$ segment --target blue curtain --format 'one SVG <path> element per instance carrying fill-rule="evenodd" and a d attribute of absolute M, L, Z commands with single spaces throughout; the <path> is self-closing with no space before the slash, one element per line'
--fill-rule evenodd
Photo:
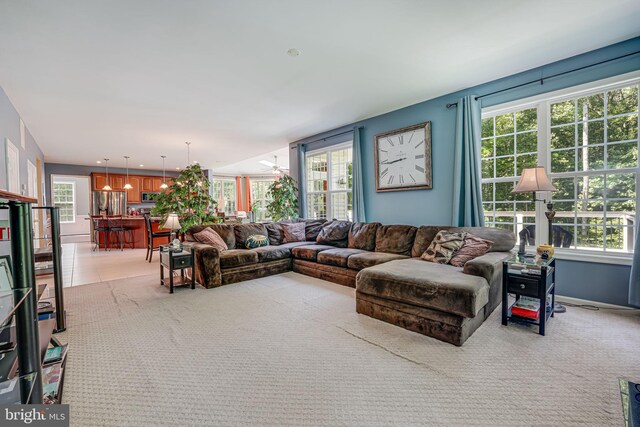
<path fill-rule="evenodd" d="M 484 226 L 484 219 L 482 203 L 480 158 L 481 130 L 481 114 L 480 103 L 472 96 L 467 96 L 458 100 L 457 107 L 457 114 L 455 134 L 454 161 L 454 172 L 453 207 L 452 226 Z"/>
<path fill-rule="evenodd" d="M 362 127 L 354 127 L 353 140 L 352 160 L 353 168 L 352 172 L 353 176 L 352 186 L 353 216 L 353 222 L 366 222 L 365 208 L 363 192 L 363 171 L 362 166 L 361 139 Z"/>
<path fill-rule="evenodd" d="M 640 244 L 638 239 L 640 239 L 640 224 L 638 221 L 640 218 L 639 214 L 636 219 L 636 226 L 637 226 L 634 252 L 629 285 L 629 296 L 628 301 L 630 305 L 640 307 Z"/>
<path fill-rule="evenodd" d="M 306 179 L 306 157 L 305 159 L 306 147 L 302 144 L 298 144 L 297 147 L 298 171 L 298 177 L 297 181 L 298 187 L 298 196 L 299 214 L 301 218 L 307 218 L 307 210 Z"/>

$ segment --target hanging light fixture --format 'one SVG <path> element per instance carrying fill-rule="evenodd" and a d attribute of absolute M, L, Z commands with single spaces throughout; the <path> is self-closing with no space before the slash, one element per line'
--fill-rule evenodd
<path fill-rule="evenodd" d="M 165 181 L 165 160 L 166 156 L 162 155 L 161 158 L 162 158 L 163 166 L 163 181 L 161 185 L 160 186 L 161 189 L 165 189 L 169 187 L 168 186 Z"/>
<path fill-rule="evenodd" d="M 129 190 L 133 188 L 133 187 L 129 182 L 129 177 L 128 164 L 129 156 L 124 156 L 126 164 L 126 182 L 123 188 L 126 190 Z"/>
<path fill-rule="evenodd" d="M 111 191 L 112 189 L 110 185 L 109 184 L 109 180 L 108 163 L 109 159 L 105 157 L 104 162 L 105 160 L 106 179 L 106 183 L 104 187 L 101 189 L 104 191 Z"/>
<path fill-rule="evenodd" d="M 189 142 L 185 142 L 185 143 L 187 146 L 187 166 L 188 168 L 191 163 L 190 162 L 190 147 L 191 143 Z"/>

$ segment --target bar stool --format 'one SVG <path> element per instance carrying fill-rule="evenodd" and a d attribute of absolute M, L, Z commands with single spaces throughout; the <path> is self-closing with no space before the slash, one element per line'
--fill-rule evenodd
<path fill-rule="evenodd" d="M 125 243 L 128 244 L 132 249 L 133 240 L 132 235 L 133 231 L 132 227 L 127 226 L 124 224 L 122 215 L 112 215 L 106 217 L 109 224 L 109 233 L 110 237 L 115 236 L 120 247 L 121 252 L 122 251 Z"/>
<path fill-rule="evenodd" d="M 152 221 L 149 214 L 144 214 L 145 225 L 147 232 L 147 253 L 146 258 L 150 263 L 152 260 L 153 251 L 159 250 L 159 246 L 154 248 L 154 238 L 167 238 L 167 243 L 169 243 L 170 237 L 170 232 L 158 231 L 153 231 L 153 223 L 157 223 L 159 221 Z"/>
<path fill-rule="evenodd" d="M 100 242 L 99 238 L 101 233 L 103 233 L 104 243 L 104 248 L 106 252 L 109 238 L 109 223 L 103 216 L 99 215 L 91 215 L 90 217 L 92 222 L 93 230 L 93 236 L 94 244 L 93 251 L 99 248 Z"/>

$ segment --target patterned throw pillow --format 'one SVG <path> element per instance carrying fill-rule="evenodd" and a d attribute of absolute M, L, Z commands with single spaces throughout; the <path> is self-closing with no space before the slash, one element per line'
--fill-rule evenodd
<path fill-rule="evenodd" d="M 285 223 L 281 224 L 284 236 L 283 243 L 300 242 L 305 240 L 305 222 L 298 222 L 296 223 Z"/>
<path fill-rule="evenodd" d="M 194 239 L 198 242 L 210 245 L 216 248 L 220 251 L 225 251 L 229 249 L 227 245 L 220 235 L 210 228 L 208 227 L 203 230 L 197 233 L 193 234 Z"/>
<path fill-rule="evenodd" d="M 426 251 L 422 254 L 421 258 L 427 261 L 445 264 L 449 262 L 456 252 L 463 246 L 465 237 L 467 233 L 464 232 L 460 233 L 452 233 L 442 229 L 436 236 Z"/>
<path fill-rule="evenodd" d="M 269 242 L 269 240 L 267 236 L 261 235 L 252 235 L 247 238 L 245 242 L 245 246 L 247 249 L 251 249 L 260 247 L 264 246 L 268 246 Z"/>
<path fill-rule="evenodd" d="M 450 260 L 450 264 L 457 267 L 464 267 L 465 263 L 486 253 L 491 249 L 494 243 L 492 241 L 483 239 L 470 233 L 467 233 L 462 248 L 459 249 Z"/>

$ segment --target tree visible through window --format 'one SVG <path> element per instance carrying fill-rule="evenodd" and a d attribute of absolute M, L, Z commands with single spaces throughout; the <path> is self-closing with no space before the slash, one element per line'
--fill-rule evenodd
<path fill-rule="evenodd" d="M 54 206 L 59 208 L 60 223 L 75 223 L 75 185 L 71 182 L 53 182 L 53 198 Z"/>
<path fill-rule="evenodd" d="M 212 192 L 213 197 L 218 203 L 218 211 L 222 211 L 227 215 L 234 215 L 237 208 L 236 197 L 236 180 L 233 178 L 227 178 L 217 177 L 213 179 Z"/>
<path fill-rule="evenodd" d="M 536 207 L 530 200 L 530 194 L 510 194 L 523 168 L 539 165 L 545 166 L 557 191 L 551 194 L 556 212 L 553 231 L 553 245 L 569 248 L 632 252 L 634 247 L 638 164 L 638 114 L 639 110 L 638 82 L 558 98 L 551 98 L 523 108 L 484 114 L 482 124 L 482 174 L 485 220 L 488 225 L 509 229 L 526 237 L 535 236 L 537 227 L 546 238 L 546 220 L 542 214 L 547 207 L 538 202 L 538 223 L 536 223 Z"/>
<path fill-rule="evenodd" d="M 269 220 L 266 213 L 266 206 L 272 200 L 268 193 L 269 187 L 275 179 L 251 179 L 251 200 L 252 210 L 256 215 L 255 221 L 264 221 Z"/>

